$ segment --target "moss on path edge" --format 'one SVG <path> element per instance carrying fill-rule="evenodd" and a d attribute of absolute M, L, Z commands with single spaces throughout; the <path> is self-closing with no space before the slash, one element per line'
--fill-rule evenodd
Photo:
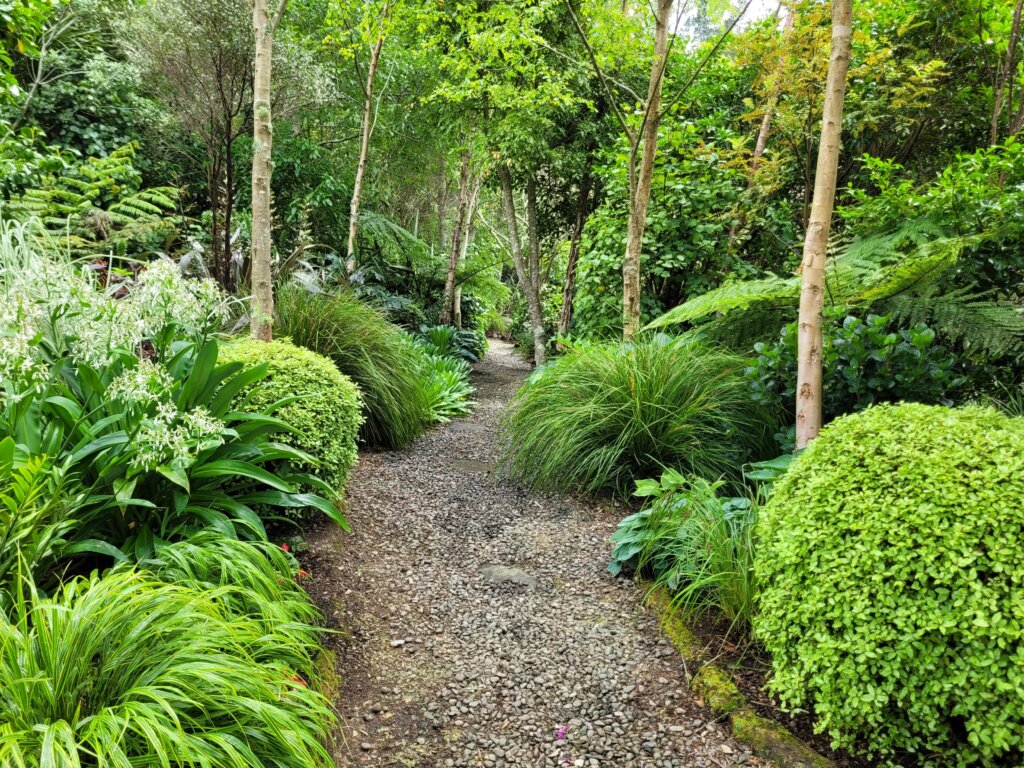
<path fill-rule="evenodd" d="M 778 723 L 758 715 L 726 671 L 715 664 L 702 659 L 701 644 L 677 613 L 670 609 L 670 598 L 663 590 L 655 589 L 649 593 L 648 602 L 658 614 L 664 632 L 683 658 L 685 664 L 700 665 L 690 684 L 690 688 L 714 715 L 730 723 L 733 737 L 750 748 L 753 754 L 777 764 L 782 768 L 834 768 L 834 763 L 816 752 Z"/>

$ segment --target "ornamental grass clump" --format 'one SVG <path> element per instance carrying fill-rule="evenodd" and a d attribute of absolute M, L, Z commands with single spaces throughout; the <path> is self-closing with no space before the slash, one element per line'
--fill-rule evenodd
<path fill-rule="evenodd" d="M 275 330 L 296 344 L 331 359 L 339 370 L 356 384 L 362 393 L 365 418 L 360 429 L 360 438 L 369 445 L 384 448 L 401 448 L 425 430 L 427 408 L 422 382 L 416 365 L 411 365 L 406 349 L 404 332 L 388 321 L 382 312 L 364 303 L 348 292 L 316 294 L 297 286 L 281 289 L 275 301 L 280 318 Z"/>
<path fill-rule="evenodd" d="M 281 768 L 314 768 L 333 764 L 323 746 L 332 722 L 331 706 L 309 683 L 315 671 L 311 657 L 292 645 L 292 634 L 268 632 L 264 622 L 225 612 L 221 604 L 207 593 L 159 581 L 141 572 L 126 570 L 69 582 L 51 598 L 44 598 L 27 585 L 8 615 L 0 613 L 0 766 L 277 766 Z M 303 624 L 312 644 L 316 628 Z"/>
<path fill-rule="evenodd" d="M 549 365 L 538 370 L 512 400 L 503 423 L 503 469 L 532 488 L 546 490 L 610 491 L 624 496 L 630 492 L 636 479 L 659 475 L 665 467 L 706 478 L 738 480 L 743 463 L 772 454 L 776 412 L 753 401 L 744 378 L 744 360 L 728 352 L 686 340 L 657 335 L 629 342 L 578 345 Z"/>
<path fill-rule="evenodd" d="M 900 404 L 879 406 L 834 421 L 792 464 L 759 517 L 756 572 L 761 594 L 754 629 L 772 656 L 774 692 L 790 707 L 812 707 L 835 746 L 889 759 L 898 753 L 913 752 L 917 765 L 952 767 L 1024 765 L 1024 426 L 1024 422 L 989 409 Z"/>

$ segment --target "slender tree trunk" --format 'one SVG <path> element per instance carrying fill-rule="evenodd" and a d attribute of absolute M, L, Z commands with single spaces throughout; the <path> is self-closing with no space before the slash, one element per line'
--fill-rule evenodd
<path fill-rule="evenodd" d="M 453 321 L 456 281 L 456 276 L 462 250 L 462 238 L 467 216 L 470 199 L 470 163 L 472 154 L 471 147 L 467 145 L 463 153 L 460 166 L 459 189 L 459 198 L 453 230 L 449 259 L 440 315 L 440 324 L 449 325 Z"/>
<path fill-rule="evenodd" d="M 539 226 L 537 211 L 537 194 L 535 177 L 531 174 L 527 179 L 526 200 L 527 228 L 528 232 L 528 270 L 534 291 L 539 292 L 541 287 L 540 264 L 540 249 Z"/>
<path fill-rule="evenodd" d="M 284 10 L 286 0 L 282 1 L 273 18 L 269 16 L 268 0 L 254 0 L 253 17 L 255 48 L 253 123 L 254 136 L 252 170 L 252 218 L 251 291 L 250 329 L 253 339 L 269 341 L 272 335 L 274 306 L 272 276 L 272 203 L 271 199 L 272 147 L 271 83 L 272 79 L 272 51 L 276 26 Z"/>
<path fill-rule="evenodd" d="M 777 79 L 772 85 L 765 108 L 765 112 L 758 133 L 750 166 L 750 183 L 752 183 L 766 148 L 767 140 L 773 118 L 776 111 L 781 87 L 779 80 L 784 72 L 781 60 L 775 74 Z M 793 13 L 791 9 L 787 8 L 783 24 L 783 40 L 794 24 Z"/>
<path fill-rule="evenodd" d="M 990 145 L 996 144 L 999 139 L 999 123 L 1006 98 L 1008 86 L 1012 86 L 1013 80 L 1016 74 L 1016 51 L 1019 39 L 1022 13 L 1024 9 L 1024 0 L 1018 0 L 1014 9 L 1007 53 L 998 80 L 995 95 L 990 127 Z"/>
<path fill-rule="evenodd" d="M 228 136 L 225 149 L 225 157 L 224 189 L 222 194 L 223 214 L 223 244 L 224 252 L 223 256 L 228 289 L 232 291 L 237 287 L 237 281 L 232 271 L 233 262 L 232 239 L 234 186 L 233 159 L 233 140 Z"/>
<path fill-rule="evenodd" d="M 459 261 L 460 268 L 465 264 L 470 244 L 473 238 L 474 229 L 472 223 L 478 202 L 481 185 L 483 180 L 481 176 L 477 176 L 471 187 L 470 199 L 463 225 L 463 230 L 460 236 L 461 246 L 461 253 Z M 463 323 L 462 310 L 462 283 L 457 283 L 454 290 L 453 307 L 453 322 L 455 326 L 461 328 Z"/>
<path fill-rule="evenodd" d="M 811 213 L 806 233 L 801 271 L 798 342 L 798 376 L 796 406 L 796 447 L 803 448 L 817 435 L 822 425 L 822 315 L 825 281 L 825 262 L 835 195 L 842 128 L 842 114 L 852 35 L 852 0 L 832 0 L 832 40 Z"/>
<path fill-rule="evenodd" d="M 572 321 L 575 290 L 576 272 L 582 234 L 589 211 L 589 205 L 591 186 L 590 159 L 588 159 L 581 186 L 576 218 L 570 244 L 563 287 L 563 293 L 558 325 L 558 337 L 564 337 L 568 332 Z"/>
<path fill-rule="evenodd" d="M 208 198 L 211 214 L 211 262 L 209 266 L 217 283 L 222 287 L 227 288 L 226 277 L 223 270 L 220 218 L 220 162 L 215 158 L 211 158 L 210 166 L 207 172 Z"/>
<path fill-rule="evenodd" d="M 627 240 L 623 265 L 623 334 L 626 339 L 631 338 L 639 328 L 641 304 L 641 262 L 643 238 L 650 193 L 657 143 L 662 88 L 668 50 L 668 30 L 673 0 L 658 0 L 655 34 L 655 48 L 644 119 L 640 136 L 637 140 L 642 142 L 642 151 L 640 164 L 634 187 L 631 191 L 627 232 Z M 635 157 L 637 147 L 633 146 L 631 154 Z"/>
<path fill-rule="evenodd" d="M 373 124 L 373 87 L 383 43 L 383 34 L 379 34 L 372 51 L 364 91 L 365 96 L 360 149 L 350 205 L 350 217 L 347 247 L 347 268 L 350 273 L 355 270 L 355 251 L 358 232 L 358 219 L 361 194 Z"/>
<path fill-rule="evenodd" d="M 439 251 L 442 253 L 446 252 L 446 221 L 448 209 L 448 191 L 447 168 L 447 158 L 443 156 L 440 171 L 440 185 L 437 204 L 438 218 L 438 239 Z"/>
<path fill-rule="evenodd" d="M 500 179 L 504 206 L 509 232 L 510 249 L 520 285 L 524 293 L 530 318 L 534 343 L 534 358 L 536 366 L 543 365 L 546 361 L 546 337 L 544 329 L 542 312 L 538 292 L 529 273 L 522 251 L 515 206 L 511 175 L 507 164 L 501 163 L 498 168 Z"/>

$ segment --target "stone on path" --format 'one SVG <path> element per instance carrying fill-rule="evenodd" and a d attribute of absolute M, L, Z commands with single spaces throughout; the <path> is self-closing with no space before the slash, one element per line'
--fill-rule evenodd
<path fill-rule="evenodd" d="M 522 569 L 517 567 L 498 564 L 487 564 L 480 567 L 480 573 L 489 580 L 496 583 L 510 583 L 525 586 L 531 589 L 536 588 L 538 582 L 536 578 Z"/>

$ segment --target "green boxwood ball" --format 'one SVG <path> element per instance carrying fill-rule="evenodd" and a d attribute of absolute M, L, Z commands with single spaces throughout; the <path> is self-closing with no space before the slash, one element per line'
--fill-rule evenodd
<path fill-rule="evenodd" d="M 249 412 L 262 412 L 282 399 L 295 396 L 300 398 L 275 411 L 275 416 L 298 430 L 298 434 L 280 434 L 276 439 L 310 454 L 320 462 L 318 466 L 299 467 L 320 477 L 341 495 L 347 482 L 349 472 L 356 462 L 358 433 L 363 420 L 361 397 L 357 386 L 341 373 L 331 360 L 284 340 L 265 342 L 239 338 L 222 344 L 218 362 L 241 362 L 249 368 L 267 362 L 269 374 L 238 395 L 238 401 Z"/>
<path fill-rule="evenodd" d="M 777 486 L 760 519 L 757 576 L 761 586 L 760 611 L 754 628 L 773 658 L 773 688 L 786 706 L 814 708 L 820 729 L 829 733 L 835 745 L 886 758 L 906 749 L 917 754 L 919 766 L 1018 766 L 1024 759 L 1024 423 L 990 409 L 903 404 L 880 406 L 835 421 L 800 455 Z"/>

